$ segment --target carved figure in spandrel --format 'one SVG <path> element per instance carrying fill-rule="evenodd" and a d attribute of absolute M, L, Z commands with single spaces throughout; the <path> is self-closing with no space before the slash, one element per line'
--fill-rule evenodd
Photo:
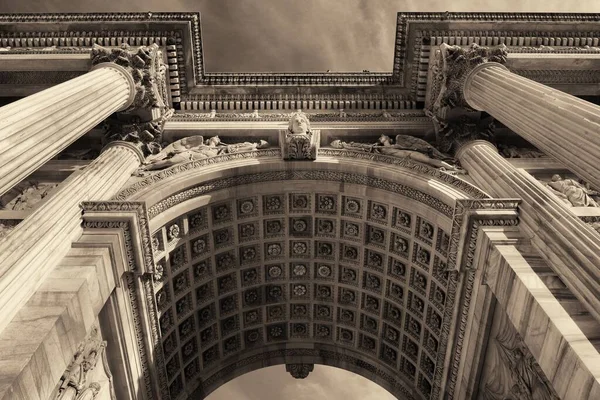
<path fill-rule="evenodd" d="M 559 174 L 554 174 L 550 182 L 547 183 L 547 187 L 553 190 L 556 195 L 564 201 L 566 199 L 573 207 L 598 207 L 598 205 L 590 195 L 589 191 L 585 186 L 573 179 L 563 179 Z"/>
<path fill-rule="evenodd" d="M 352 142 L 344 142 L 340 140 L 335 140 L 329 144 L 335 148 L 383 154 L 401 158 L 405 157 L 431 166 L 453 172 L 464 172 L 448 162 L 454 159 L 442 153 L 430 144 L 422 139 L 406 135 L 397 135 L 395 145 L 387 135 L 381 135 L 377 143 L 373 144 L 369 144 Z"/>
<path fill-rule="evenodd" d="M 390 138 L 382 134 L 378 141 L 384 146 L 378 149 L 380 153 L 400 157 L 407 157 L 413 160 L 418 161 L 436 168 L 442 168 L 448 171 L 462 172 L 463 171 L 448 162 L 453 161 L 452 157 L 446 155 L 422 139 L 407 135 L 396 135 L 396 144 L 393 144 Z"/>
<path fill-rule="evenodd" d="M 221 142 L 220 138 L 217 136 L 204 140 L 203 136 L 196 135 L 184 138 L 168 145 L 156 155 L 150 156 L 146 159 L 145 165 L 140 169 L 144 171 L 164 169 L 179 164 L 191 161 L 199 160 L 223 154 L 230 154 L 254 150 L 267 147 L 268 143 L 262 139 L 259 143 L 244 142 L 229 145 Z"/>

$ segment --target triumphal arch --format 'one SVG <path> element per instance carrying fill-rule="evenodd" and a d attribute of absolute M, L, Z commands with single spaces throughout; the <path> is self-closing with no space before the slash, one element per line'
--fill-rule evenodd
<path fill-rule="evenodd" d="M 271 365 L 283 365 L 296 378 L 306 378 L 318 363 L 359 373 L 402 399 L 600 399 L 600 35 L 598 14 L 445 13 L 398 13 L 393 70 L 389 73 L 222 73 L 205 71 L 199 13 L 169 13 L 0 15 L 0 227 L 0 399 L 202 399 L 224 383 L 244 373 Z"/>

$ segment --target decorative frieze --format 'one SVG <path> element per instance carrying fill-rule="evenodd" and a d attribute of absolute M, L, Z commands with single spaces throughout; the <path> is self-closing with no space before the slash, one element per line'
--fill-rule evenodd
<path fill-rule="evenodd" d="M 567 70 L 563 69 L 545 70 L 535 70 L 523 69 L 521 70 L 512 70 L 513 73 L 546 85 L 569 84 L 597 84 L 600 80 L 600 70 Z"/>
<path fill-rule="evenodd" d="M 382 134 L 377 143 L 373 144 L 369 144 L 350 142 L 346 142 L 339 140 L 335 140 L 329 144 L 333 148 L 383 154 L 394 157 L 403 158 L 408 158 L 414 161 L 428 165 L 435 168 L 440 168 L 441 170 L 453 173 L 463 172 L 452 164 L 454 161 L 451 156 L 442 153 L 433 146 L 422 139 L 407 135 L 397 135 L 395 141 Z"/>
<path fill-rule="evenodd" d="M 551 181 L 543 182 L 546 187 L 569 207 L 600 207 L 592 196 L 593 195 L 598 196 L 598 192 L 590 189 L 583 184 L 573 179 L 567 178 L 562 178 L 560 175 L 556 174 L 552 176 Z"/>
<path fill-rule="evenodd" d="M 421 111 L 417 110 L 401 112 L 395 112 L 386 110 L 376 111 L 357 111 L 337 110 L 337 112 L 333 110 L 329 112 L 308 111 L 304 110 L 303 113 L 312 120 L 318 122 L 365 122 L 388 121 L 421 121 L 425 120 L 425 114 Z M 248 121 L 267 122 L 271 121 L 276 122 L 289 121 L 290 115 L 293 114 L 293 107 L 289 107 L 290 112 L 286 113 L 278 112 L 261 112 L 257 109 L 252 112 L 243 113 L 213 110 L 209 112 L 197 113 L 177 113 L 169 120 L 179 122 L 205 121 L 210 122 Z"/>
<path fill-rule="evenodd" d="M 222 154 L 232 154 L 253 151 L 270 146 L 265 140 L 261 140 L 257 143 L 244 142 L 242 143 L 226 144 L 222 142 L 218 136 L 204 140 L 203 136 L 196 135 L 184 138 L 170 144 L 163 149 L 148 156 L 136 174 L 142 177 L 148 171 L 165 169 L 183 163 L 215 157 Z M 158 145 L 154 140 L 147 145 L 147 149 L 156 149 Z"/>

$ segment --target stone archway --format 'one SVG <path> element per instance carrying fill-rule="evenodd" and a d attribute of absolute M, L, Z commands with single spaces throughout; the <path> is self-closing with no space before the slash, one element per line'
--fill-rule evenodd
<path fill-rule="evenodd" d="M 204 397 L 222 384 L 246 372 L 274 364 L 322 364 L 340 367 L 367 377 L 400 398 L 436 398 L 449 373 L 448 354 L 455 345 L 453 337 L 456 327 L 464 274 L 447 266 L 457 245 L 455 211 L 457 201 L 469 198 L 486 199 L 485 193 L 448 174 L 404 160 L 372 155 L 366 157 L 346 151 L 329 151 L 328 157 L 312 163 L 284 163 L 264 150 L 218 163 L 194 162 L 148 177 L 125 190 L 116 199 L 147 202 L 156 268 L 151 290 L 157 313 L 156 341 L 164 361 L 165 382 L 173 399 L 186 393 Z"/>

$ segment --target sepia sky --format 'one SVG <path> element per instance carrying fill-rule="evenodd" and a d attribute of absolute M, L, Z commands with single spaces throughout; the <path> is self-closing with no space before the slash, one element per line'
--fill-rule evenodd
<path fill-rule="evenodd" d="M 72 0 L 0 0 L 0 13 L 23 12 L 197 11 L 201 12 L 201 19 L 206 70 L 211 72 L 242 71 L 362 71 L 391 71 L 396 17 L 397 11 L 572 12 L 600 12 L 600 0 L 581 0 L 576 2 L 564 0 L 461 0 L 450 2 L 438 0 L 223 0 L 128 0 L 124 1 Z M 209 400 L 338 400 L 387 400 L 393 398 L 388 392 L 363 378 L 331 367 L 315 366 L 315 370 L 306 380 L 294 380 L 282 366 L 275 366 L 246 374 L 228 383 L 209 396 Z"/>

